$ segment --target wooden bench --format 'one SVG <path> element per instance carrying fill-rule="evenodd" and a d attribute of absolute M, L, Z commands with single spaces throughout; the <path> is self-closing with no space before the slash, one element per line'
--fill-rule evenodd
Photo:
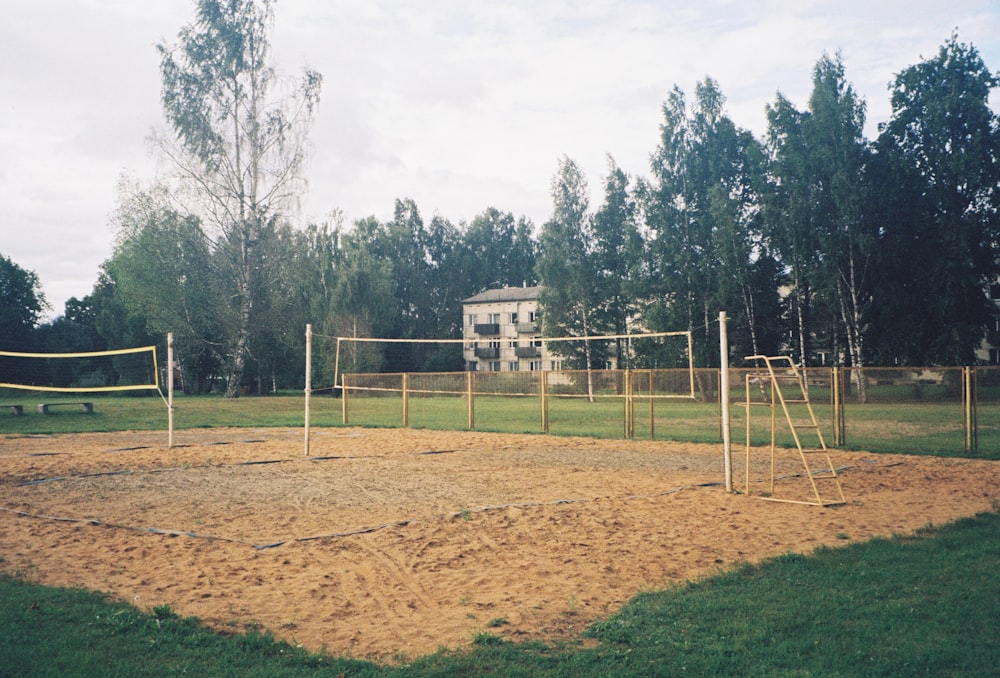
<path fill-rule="evenodd" d="M 7 406 L 11 408 L 13 415 L 18 416 L 23 415 L 23 406 L 19 404 L 13 404 Z"/>
<path fill-rule="evenodd" d="M 39 404 L 37 409 L 39 414 L 49 414 L 49 409 L 53 407 L 62 406 L 82 406 L 84 412 L 88 414 L 93 412 L 93 402 L 75 402 L 71 403 L 67 402 L 59 402 L 55 403 Z"/>

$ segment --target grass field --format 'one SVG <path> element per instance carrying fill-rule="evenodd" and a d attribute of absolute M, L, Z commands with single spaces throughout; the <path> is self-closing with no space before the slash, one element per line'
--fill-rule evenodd
<path fill-rule="evenodd" d="M 878 452 L 1000 459 L 1000 404 L 986 403 L 978 407 L 978 453 L 965 453 L 961 405 L 945 402 L 859 403 L 846 405 L 846 449 Z M 87 396 L 96 406 L 90 416 L 75 408 L 60 408 L 45 416 L 35 414 L 38 403 L 62 400 L 74 403 L 82 398 L 39 396 L 20 398 L 8 394 L 0 399 L 0 434 L 26 434 L 134 430 L 167 430 L 167 407 L 160 397 Z M 184 429 L 220 426 L 261 427 L 304 426 L 304 398 L 300 393 L 229 400 L 216 396 L 180 396 L 175 399 L 175 428 Z M 624 437 L 624 405 L 621 399 L 550 398 L 549 406 L 550 434 L 617 438 Z M 720 412 L 716 403 L 667 399 L 655 401 L 652 438 L 688 442 L 721 443 Z M 541 433 L 539 401 L 533 397 L 478 396 L 475 401 L 475 428 L 484 432 Z M 410 427 L 460 431 L 467 426 L 467 402 L 461 397 L 413 397 L 409 403 Z M 350 424 L 363 426 L 398 427 L 403 422 L 401 397 L 355 397 L 350 400 Z M 339 426 L 343 424 L 340 398 L 314 396 L 311 401 L 311 426 Z M 635 438 L 651 439 L 649 401 L 638 401 L 635 410 Z M 753 412 L 751 442 L 756 445 L 768 444 L 770 432 L 767 413 Z M 732 406 L 733 446 L 737 448 L 745 443 L 745 413 L 742 407 Z M 832 438 L 830 407 L 819 404 L 814 407 L 828 443 Z M 8 416 L 7 406 L 16 402 L 24 406 L 25 416 Z M 790 435 L 783 431 L 778 438 L 778 445 L 793 446 Z"/>
<path fill-rule="evenodd" d="M 439 652 L 395 667 L 307 652 L 259 633 L 219 635 L 163 606 L 148 614 L 97 593 L 44 587 L 31 583 L 31 572 L 11 572 L 0 553 L 0 608 L 0 675 L 317 675 L 371 676 L 452 675 L 597 676 L 620 675 L 943 675 L 992 676 L 1000 664 L 1000 576 L 1000 504 L 993 511 L 946 526 L 929 526 L 920 533 L 820 550 L 812 556 L 788 555 L 637 597 L 619 613 L 592 625 L 580 638 L 556 645 L 510 642 L 488 628 L 503 628 L 503 618 L 493 619 L 467 652 Z M 892 405 L 848 406 L 848 443 L 876 451 L 956 454 L 952 406 L 931 403 Z M 166 438 L 166 406 L 160 398 L 87 397 L 96 404 L 92 415 L 68 407 L 43 417 L 33 406 L 52 397 L 0 400 L 25 404 L 25 416 L 0 415 L 0 436 L 124 430 L 162 430 Z M 218 426 L 301 427 L 303 396 L 296 394 L 229 401 L 214 397 L 178 397 L 175 423 L 180 429 Z M 574 399 L 555 402 L 550 410 L 553 433 L 621 437 L 621 402 Z M 677 402 L 657 405 L 656 438 L 717 442 L 718 418 L 713 405 Z M 504 431 L 538 431 L 537 400 L 477 399 L 477 429 Z M 465 421 L 462 399 L 411 401 L 411 425 L 445 429 Z M 371 410 L 352 424 L 398 426 L 398 399 L 370 399 Z M 313 426 L 341 426 L 339 399 L 313 398 Z M 995 424 L 987 434 L 980 433 L 980 458 L 1000 459 Z M 740 436 L 741 413 L 734 412 L 734 431 Z"/>

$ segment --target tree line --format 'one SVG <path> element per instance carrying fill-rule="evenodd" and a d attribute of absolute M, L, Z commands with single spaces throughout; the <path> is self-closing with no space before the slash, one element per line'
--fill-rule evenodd
<path fill-rule="evenodd" d="M 75 352 L 160 342 L 173 331 L 187 391 L 224 387 L 228 395 L 302 386 L 305 324 L 321 335 L 402 338 L 460 338 L 462 299 L 491 287 L 542 284 L 541 314 L 545 336 L 623 333 L 630 329 L 694 331 L 698 366 L 717 365 L 718 310 L 728 311 L 733 358 L 754 354 L 790 354 L 800 364 L 891 365 L 973 364 L 976 349 L 997 322 L 989 291 L 1000 273 L 1000 120 L 988 104 L 998 80 L 975 49 L 952 35 L 933 56 L 900 71 L 890 84 L 891 116 L 873 140 L 865 138 L 866 105 L 848 81 L 841 55 L 822 55 L 812 70 L 812 92 L 804 109 L 778 93 L 766 110 L 767 130 L 761 139 L 729 119 L 719 84 L 708 77 L 689 95 L 676 86 L 663 102 L 660 132 L 646 176 L 628 174 L 609 156 L 600 204 L 591 208 L 588 180 L 572 158 L 561 157 L 551 183 L 552 216 L 540 226 L 494 206 L 458 225 L 439 215 L 425 220 L 413 200 L 399 198 L 389 221 L 368 217 L 347 225 L 337 214 L 324 223 L 292 226 L 290 204 L 301 192 L 304 149 L 323 78 L 307 69 L 295 80 L 279 77 L 270 66 L 267 37 L 274 14 L 269 0 L 197 1 L 196 21 L 180 30 L 177 45 L 161 44 L 162 105 L 172 129 L 156 141 L 175 172 L 149 186 L 123 180 L 115 220 L 116 244 L 90 295 L 67 302 L 64 314 L 49 323 L 37 323 L 45 301 L 34 275 L 0 256 L 4 348 Z M 393 348 L 360 347 L 344 358 L 352 370 L 463 370 L 454 347 L 416 344 Z M 316 356 L 317 384 L 332 377 L 332 345 Z M 587 352 L 566 359 L 598 366 L 609 357 Z"/>

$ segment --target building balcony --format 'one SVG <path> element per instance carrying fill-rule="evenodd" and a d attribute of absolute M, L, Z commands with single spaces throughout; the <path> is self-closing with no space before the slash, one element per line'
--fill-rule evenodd
<path fill-rule="evenodd" d="M 539 330 L 539 323 L 531 321 L 533 322 L 520 322 L 516 323 L 516 333 L 537 333 Z"/>
<path fill-rule="evenodd" d="M 478 323 L 474 325 L 474 332 L 479 335 L 500 335 L 500 325 L 497 323 Z"/>
<path fill-rule="evenodd" d="M 483 348 L 474 348 L 474 354 L 477 358 L 488 359 L 495 359 L 499 358 L 500 350 L 498 347 L 483 347 Z"/>
<path fill-rule="evenodd" d="M 519 358 L 536 358 L 541 356 L 540 348 L 535 346 L 529 346 L 523 347 L 519 346 L 515 348 L 515 355 Z"/>

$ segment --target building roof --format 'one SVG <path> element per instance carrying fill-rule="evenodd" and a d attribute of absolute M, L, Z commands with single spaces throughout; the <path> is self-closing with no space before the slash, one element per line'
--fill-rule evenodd
<path fill-rule="evenodd" d="M 462 304 L 538 300 L 541 286 L 525 286 L 523 287 L 507 287 L 492 289 L 488 289 L 471 297 L 462 300 Z"/>

